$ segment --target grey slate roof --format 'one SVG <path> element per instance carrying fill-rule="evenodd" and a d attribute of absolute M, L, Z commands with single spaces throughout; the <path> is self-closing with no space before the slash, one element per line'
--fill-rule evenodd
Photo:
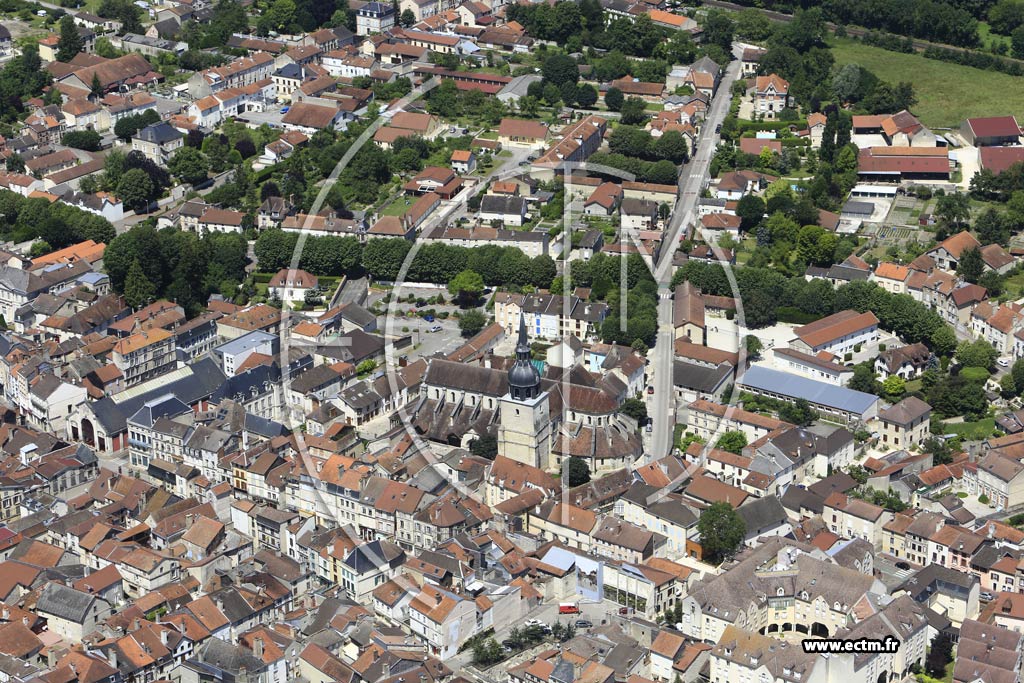
<path fill-rule="evenodd" d="M 181 133 L 166 122 L 159 122 L 145 127 L 136 134 L 137 139 L 153 144 L 162 145 L 183 137 Z"/>
<path fill-rule="evenodd" d="M 44 588 L 37 601 L 36 606 L 37 611 L 58 617 L 77 624 L 84 624 L 93 603 L 97 598 L 89 594 L 58 583 L 50 583 Z"/>
<path fill-rule="evenodd" d="M 115 434 L 125 430 L 128 417 L 133 415 L 146 403 L 162 395 L 171 394 L 187 404 L 192 404 L 202 398 L 209 397 L 224 382 L 225 376 L 216 362 L 210 358 L 203 358 L 192 365 L 193 372 L 185 377 L 157 386 L 148 391 L 117 402 L 112 397 L 105 397 L 89 405 L 97 420 L 108 434 Z"/>
<path fill-rule="evenodd" d="M 736 511 L 743 520 L 746 526 L 746 538 L 752 538 L 786 523 L 788 518 L 785 509 L 777 496 L 773 495 L 762 498 L 759 498 L 740 506 Z"/>

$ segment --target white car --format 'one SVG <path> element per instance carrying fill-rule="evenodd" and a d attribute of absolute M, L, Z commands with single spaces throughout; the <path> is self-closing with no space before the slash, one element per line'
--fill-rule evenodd
<path fill-rule="evenodd" d="M 1010 364 L 1009 359 L 1005 358 L 1001 358 L 997 359 L 997 364 L 1002 367 L 1009 367 Z"/>

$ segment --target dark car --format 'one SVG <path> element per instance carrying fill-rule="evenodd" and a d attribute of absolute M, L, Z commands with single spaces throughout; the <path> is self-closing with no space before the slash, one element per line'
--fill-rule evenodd
<path fill-rule="evenodd" d="M 722 129 L 722 124 L 718 124 L 715 130 L 716 134 L 720 134 Z"/>
<path fill-rule="evenodd" d="M 895 563 L 896 568 L 903 570 L 911 570 L 911 566 L 906 561 L 900 561 Z"/>
<path fill-rule="evenodd" d="M 501 643 L 503 647 L 509 650 L 515 650 L 518 644 L 514 640 L 510 639 L 506 639 Z"/>
<path fill-rule="evenodd" d="M 591 621 L 584 619 L 579 619 L 581 620 L 576 620 L 575 625 L 578 628 L 590 628 L 594 625 Z"/>

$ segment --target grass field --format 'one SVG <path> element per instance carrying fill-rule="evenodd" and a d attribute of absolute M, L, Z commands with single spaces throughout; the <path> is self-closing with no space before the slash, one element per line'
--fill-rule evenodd
<path fill-rule="evenodd" d="M 1024 78 L 928 59 L 916 54 L 895 53 L 847 39 L 830 40 L 837 65 L 854 62 L 871 71 L 881 79 L 892 83 L 909 80 L 913 84 L 918 101 L 913 111 L 923 123 L 932 127 L 957 127 L 967 117 L 993 116 L 1012 114 L 1020 115 L 1024 110 Z"/>
<path fill-rule="evenodd" d="M 993 433 L 995 426 L 995 420 L 992 418 L 985 418 L 975 422 L 966 422 L 954 424 L 944 424 L 944 431 L 948 434 L 957 434 L 967 440 L 978 440 L 990 437 Z"/>

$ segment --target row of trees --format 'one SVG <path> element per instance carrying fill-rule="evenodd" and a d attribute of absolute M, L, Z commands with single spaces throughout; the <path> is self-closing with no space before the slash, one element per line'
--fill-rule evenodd
<path fill-rule="evenodd" d="M 554 261 L 548 256 L 527 257 L 519 248 L 490 245 L 477 248 L 466 248 L 431 242 L 417 252 L 406 274 L 405 281 L 447 284 L 464 271 L 474 272 L 487 286 L 504 285 L 550 288 L 556 273 Z M 369 240 L 364 246 L 355 237 L 309 237 L 305 240 L 299 267 L 317 275 L 333 275 L 365 273 L 378 280 L 395 281 L 413 246 L 402 238 Z M 272 229 L 262 232 L 254 245 L 258 268 L 265 272 L 275 272 L 290 265 L 299 234 Z"/>
<path fill-rule="evenodd" d="M 965 47 L 973 47 L 979 44 L 978 21 L 966 10 L 941 0 L 871 0 L 866 2 L 858 0 L 825 0 L 821 4 L 823 15 L 827 20 L 839 24 L 851 24 L 930 41 Z"/>
<path fill-rule="evenodd" d="M 247 243 L 242 235 L 235 233 L 210 233 L 200 237 L 193 233 L 171 228 L 157 231 L 149 220 L 110 241 L 104 255 L 104 264 L 114 290 L 124 295 L 129 306 L 138 307 L 160 298 L 176 301 L 191 315 L 196 315 L 213 292 L 234 299 L 244 278 L 247 259 Z"/>
<path fill-rule="evenodd" d="M 911 343 L 922 342 L 939 356 L 950 356 L 956 348 L 956 336 L 936 312 L 907 294 L 893 294 L 868 281 L 851 282 L 834 288 L 830 282 L 819 279 L 808 281 L 801 274 L 789 277 L 769 268 L 741 267 L 732 270 L 736 281 L 746 323 L 749 327 L 758 328 L 773 324 L 777 319 L 777 310 L 781 307 L 791 307 L 810 315 L 821 316 L 848 309 L 864 312 L 870 310 L 879 318 L 880 326 Z M 690 261 L 678 270 L 673 279 L 673 286 L 689 280 L 705 294 L 736 296 L 721 265 Z"/>

